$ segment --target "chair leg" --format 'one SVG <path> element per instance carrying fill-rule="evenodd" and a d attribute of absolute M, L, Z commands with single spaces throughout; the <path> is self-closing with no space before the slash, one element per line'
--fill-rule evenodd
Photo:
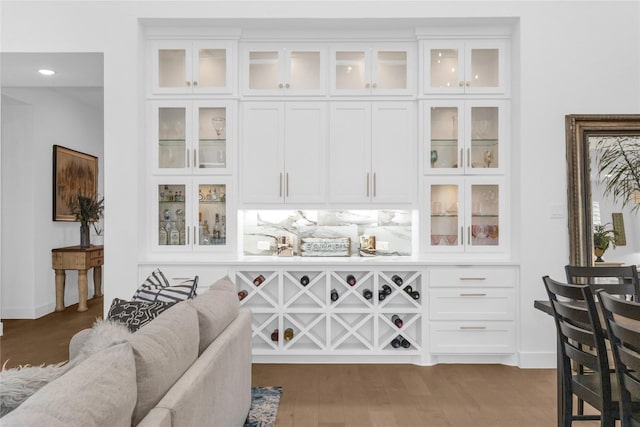
<path fill-rule="evenodd" d="M 611 411 L 604 409 L 601 413 L 601 427 L 615 427 L 615 420 L 613 419 Z"/>
<path fill-rule="evenodd" d="M 572 427 L 572 421 L 573 415 L 572 417 L 573 407 L 573 395 L 569 386 L 565 383 L 563 398 L 564 413 L 563 417 L 564 421 L 564 427 Z"/>

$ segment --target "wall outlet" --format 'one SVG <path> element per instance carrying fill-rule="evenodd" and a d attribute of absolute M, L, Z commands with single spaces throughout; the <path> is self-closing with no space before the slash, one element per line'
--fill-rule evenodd
<path fill-rule="evenodd" d="M 564 206 L 562 205 L 552 205 L 551 207 L 551 211 L 550 218 L 555 219 L 560 219 L 564 218 L 565 214 L 564 213 Z"/>
<path fill-rule="evenodd" d="M 385 241 L 377 241 L 376 244 L 376 249 L 383 250 L 389 250 L 389 242 Z"/>
<path fill-rule="evenodd" d="M 257 249 L 260 250 L 269 250 L 270 248 L 270 242 L 268 241 L 258 241 L 257 244 Z"/>

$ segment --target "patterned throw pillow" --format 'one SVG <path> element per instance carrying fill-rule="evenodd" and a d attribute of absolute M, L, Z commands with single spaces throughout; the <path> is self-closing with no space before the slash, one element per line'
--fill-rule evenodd
<path fill-rule="evenodd" d="M 134 332 L 149 322 L 175 304 L 175 302 L 155 302 L 151 303 L 135 301 L 127 301 L 115 298 L 108 312 L 107 319 L 120 322 L 126 325 L 130 332 Z"/>
<path fill-rule="evenodd" d="M 198 276 L 195 276 L 194 279 L 184 281 L 176 285 L 171 286 L 160 270 L 155 270 L 138 289 L 133 296 L 132 301 L 153 302 L 177 302 L 192 298 L 196 296 L 196 290 L 198 282 Z"/>

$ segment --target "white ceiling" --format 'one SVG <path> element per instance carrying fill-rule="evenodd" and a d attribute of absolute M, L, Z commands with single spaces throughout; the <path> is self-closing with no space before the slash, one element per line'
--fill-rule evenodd
<path fill-rule="evenodd" d="M 103 87 L 103 54 L 99 53 L 0 53 L 0 82 L 2 87 Z M 53 69 L 57 73 L 51 76 L 43 76 L 37 72 L 42 68 Z"/>

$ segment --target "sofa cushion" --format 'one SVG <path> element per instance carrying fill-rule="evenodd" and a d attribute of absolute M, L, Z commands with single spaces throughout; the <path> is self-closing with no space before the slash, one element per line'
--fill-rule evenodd
<path fill-rule="evenodd" d="M 131 418 L 136 400 L 136 380 L 135 363 L 130 343 L 119 343 L 92 356 L 51 383 L 43 387 L 16 409 L 2 419 L 2 427 L 14 427 L 30 425 L 37 426 L 94 427 L 106 426 L 122 427 L 131 425 Z"/>
<path fill-rule="evenodd" d="M 107 319 L 119 322 L 125 325 L 131 332 L 135 332 L 141 327 L 145 325 L 177 302 L 154 302 L 130 301 L 114 298 L 107 315 Z"/>
<path fill-rule="evenodd" d="M 167 280 L 154 282 L 148 279 L 139 287 L 132 298 L 132 301 L 153 302 L 177 302 L 192 298 L 196 296 L 196 292 L 198 281 L 198 276 L 195 276 L 194 279 L 184 281 L 176 285 L 170 286 Z M 159 270 L 156 271 L 161 274 Z"/>
<path fill-rule="evenodd" d="M 198 328 L 198 316 L 196 311 L 191 305 L 184 303 L 178 303 L 164 312 L 143 328 L 132 334 L 129 340 L 133 348 L 136 365 L 136 376 L 138 393 L 137 400 L 133 415 L 133 425 L 137 425 L 144 417 L 160 400 L 183 373 L 188 369 L 198 356 L 199 335 Z"/>
<path fill-rule="evenodd" d="M 189 302 L 198 312 L 198 321 L 200 334 L 199 351 L 200 355 L 230 323 L 235 319 L 238 314 L 239 308 L 239 300 L 237 295 L 236 288 L 228 276 L 225 276 L 210 287 L 209 291 L 202 294 Z"/>

